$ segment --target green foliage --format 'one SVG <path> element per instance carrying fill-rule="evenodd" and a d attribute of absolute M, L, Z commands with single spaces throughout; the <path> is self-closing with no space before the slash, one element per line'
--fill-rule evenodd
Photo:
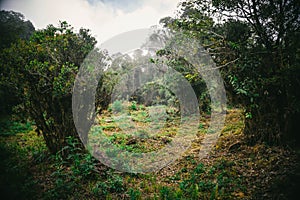
<path fill-rule="evenodd" d="M 77 134 L 72 117 L 72 95 L 73 85 L 78 69 L 86 55 L 92 50 L 96 42 L 94 38 L 90 35 L 88 30 L 82 29 L 78 33 L 74 33 L 72 27 L 64 21 L 57 27 L 50 25 L 46 28 L 35 32 L 29 41 L 20 41 L 9 48 L 4 50 L 0 56 L 3 69 L 6 80 L 19 89 L 18 93 L 22 96 L 23 112 L 27 112 L 31 119 L 35 121 L 38 131 L 42 133 L 45 139 L 49 150 L 54 154 L 61 150 L 67 143 L 66 136 L 77 136 Z"/>
<path fill-rule="evenodd" d="M 46 149 L 43 139 L 36 134 L 28 124 L 27 127 L 20 123 L 14 122 L 7 122 L 8 126 L 5 132 L 10 134 L 0 134 L 0 191 L 2 198 L 9 199 L 30 199 L 34 198 L 38 196 L 37 192 L 40 188 L 37 180 L 35 180 L 31 170 L 32 166 L 39 162 L 43 159 L 43 161 L 47 160 L 47 156 Z"/>
<path fill-rule="evenodd" d="M 78 139 L 70 137 L 66 139 L 67 145 L 61 150 L 70 152 L 64 160 L 61 152 L 51 156 L 47 150 L 44 139 L 33 131 L 27 131 L 20 133 L 6 136 L 0 135 L 0 187 L 1 197 L 7 199 L 120 199 L 124 198 L 133 199 L 228 199 L 260 199 L 264 198 L 273 199 L 279 197 L 283 199 L 291 199 L 297 190 L 298 177 L 295 173 L 298 166 L 297 155 L 293 152 L 282 148 L 263 145 L 250 146 L 242 143 L 236 134 L 231 134 L 233 129 L 243 125 L 240 120 L 242 110 L 234 115 L 228 114 L 229 125 L 228 130 L 224 130 L 215 150 L 211 154 L 210 159 L 204 159 L 202 164 L 197 158 L 197 154 L 189 154 L 168 167 L 164 168 L 158 173 L 136 174 L 118 172 L 107 168 L 97 161 L 89 154 L 81 152 Z M 196 140 L 191 146 L 192 151 L 199 147 Z M 238 148 L 231 147 L 237 144 Z M 116 140 L 119 135 L 115 134 Z"/>
<path fill-rule="evenodd" d="M 106 181 L 100 181 L 96 183 L 93 189 L 93 192 L 98 195 L 103 196 L 108 196 L 109 194 L 116 193 L 121 193 L 126 190 L 125 189 L 123 185 L 123 180 L 121 176 L 119 175 L 114 174 L 110 171 L 109 171 L 106 178 Z"/>
<path fill-rule="evenodd" d="M 167 200 L 175 199 L 174 198 L 173 194 L 174 194 L 171 188 L 167 187 L 162 187 L 160 190 L 160 199 Z"/>
<path fill-rule="evenodd" d="M 111 106 L 112 110 L 113 111 L 117 113 L 121 112 L 123 109 L 122 101 L 116 100 L 116 102 L 115 100 Z"/>
<path fill-rule="evenodd" d="M 12 11 L 8 11 L 2 10 L 0 12 L 0 55 L 5 48 L 9 48 L 12 44 L 17 42 L 20 40 L 28 40 L 33 33 L 35 29 L 30 21 L 25 21 L 24 16 L 20 13 Z M 9 73 L 11 69 L 5 69 L 0 63 L 0 115 L 4 115 L 11 114 L 13 110 L 13 107 L 17 105 L 21 102 L 21 98 L 17 89 L 14 85 L 7 81 L 5 77 L 10 75 Z"/>
<path fill-rule="evenodd" d="M 30 36 L 31 36 L 35 29 L 31 22 L 29 21 L 25 21 L 25 17 L 20 13 L 12 11 L 1 10 L 0 13 L 0 48 L 1 50 L 8 47 L 13 43 L 19 40 L 19 39 L 23 39 L 28 40 Z"/>
<path fill-rule="evenodd" d="M 294 119 L 299 118 L 300 112 L 295 111 L 299 108 L 291 103 L 298 94 L 294 92 L 294 88 L 299 88 L 299 83 L 293 82 L 291 74 L 285 73 L 292 68 L 299 68 L 299 60 L 296 55 L 297 49 L 299 50 L 299 44 L 294 36 L 299 35 L 299 2 L 294 0 L 290 1 L 262 2 L 240 0 L 235 2 L 231 1 L 226 2 L 217 0 L 219 1 L 213 1 L 218 13 L 228 12 L 233 15 L 237 14 L 238 20 L 228 19 L 222 30 L 227 36 L 230 51 L 234 52 L 239 59 L 235 66 L 227 70 L 223 70 L 227 75 L 227 81 L 231 84 L 233 91 L 241 97 L 239 100 L 246 108 L 246 123 L 245 132 L 251 142 L 262 140 L 271 144 L 276 144 L 287 141 L 292 134 L 295 140 L 296 126 Z M 294 111 L 287 113 L 285 109 L 290 109 Z M 286 119 L 281 118 L 282 115 L 287 115 Z M 248 23 L 242 22 L 242 19 L 246 19 Z M 239 38 L 234 37 L 238 32 Z M 287 119 L 290 123 L 285 123 Z M 247 10 L 251 13 L 245 12 Z"/>
<path fill-rule="evenodd" d="M 181 13 L 176 19 L 168 18 L 160 21 L 166 26 L 174 30 L 181 30 L 192 37 L 196 37 L 202 45 L 211 55 L 217 65 L 217 68 L 221 70 L 229 99 L 231 103 L 244 106 L 247 114 L 246 121 L 245 133 L 250 142 L 263 141 L 273 144 L 278 144 L 289 139 L 299 139 L 297 132 L 297 125 L 296 120 L 300 119 L 299 104 L 300 94 L 295 89 L 300 87 L 299 82 L 295 82 L 296 76 L 291 74 L 291 72 L 299 72 L 299 43 L 297 38 L 299 37 L 299 1 L 294 0 L 288 1 L 281 0 L 273 2 L 273 1 L 218 0 L 208 1 L 188 0 L 181 3 Z M 186 77 L 191 80 L 192 73 Z"/>
<path fill-rule="evenodd" d="M 130 200 L 137 200 L 141 199 L 141 192 L 138 190 L 132 189 L 134 188 L 129 188 L 128 192 L 127 193 L 129 194 Z"/>
<path fill-rule="evenodd" d="M 16 122 L 14 122 L 10 120 L 1 120 L 0 123 L 0 135 L 5 136 L 14 135 L 18 133 L 20 133 L 27 132 L 32 130 L 32 123 L 27 121 L 26 123 Z"/>
<path fill-rule="evenodd" d="M 138 108 L 137 107 L 137 103 L 134 101 L 132 101 L 130 106 L 129 109 L 132 110 L 137 110 Z"/>
<path fill-rule="evenodd" d="M 1 171 L 0 176 L 0 191 L 3 198 L 8 199 L 68 199 L 72 198 L 81 199 L 89 197 L 98 198 L 102 199 L 114 193 L 118 194 L 126 191 L 122 177 L 111 170 L 97 171 L 98 162 L 89 153 L 83 153 L 82 149 L 78 148 L 79 141 L 75 138 L 69 137 L 66 140 L 68 145 L 64 147 L 61 151 L 69 151 L 69 155 L 64 159 L 59 151 L 56 155 L 50 155 L 42 137 L 37 135 L 34 131 L 22 131 L 21 133 L 6 136 L 0 135 L 0 157 L 1 161 L 0 166 Z M 10 127 L 14 130 L 16 128 Z"/>
<path fill-rule="evenodd" d="M 59 152 L 53 157 L 55 161 L 54 164 L 56 170 L 50 176 L 55 180 L 55 184 L 46 194 L 47 199 L 60 198 L 68 198 L 72 196 L 74 191 L 81 190 L 85 190 L 81 186 L 82 183 L 92 179 L 94 179 L 98 176 L 95 172 L 96 161 L 91 155 L 87 153 L 83 153 L 83 150 L 79 146 L 79 142 L 77 138 L 67 137 L 67 145 Z M 65 158 L 62 157 L 64 151 L 68 151 L 68 156 Z"/>
<path fill-rule="evenodd" d="M 210 111 L 211 107 L 210 95 L 208 89 L 199 69 L 200 66 L 193 66 L 184 56 L 179 56 L 177 52 L 177 48 L 173 49 L 173 47 L 180 46 L 182 41 L 182 36 L 177 36 L 172 38 L 172 42 L 168 45 L 164 49 L 157 51 L 156 55 L 165 58 L 166 60 L 165 64 L 172 68 L 183 75 L 187 81 L 188 80 L 194 91 L 199 103 L 199 108 L 201 111 L 208 112 Z M 189 37 L 189 36 L 199 40 L 199 42 L 207 42 L 208 39 L 196 37 L 188 32 L 183 31 L 185 26 L 189 27 L 184 20 L 178 19 L 169 21 L 169 24 L 163 24 L 166 26 L 176 31 L 179 31 L 185 35 Z M 169 91 L 165 89 L 164 97 L 168 100 L 167 105 L 175 107 L 179 107 L 179 103 L 177 97 L 173 94 L 177 91 Z M 182 85 L 178 82 L 181 80 L 174 80 L 174 77 L 170 77 L 167 83 L 178 90 L 177 94 L 183 89 L 179 87 Z M 209 19 L 206 16 L 205 19 Z M 208 23 L 206 26 L 211 23 Z"/>
<path fill-rule="evenodd" d="M 230 169 L 234 164 L 225 160 L 221 160 L 213 166 L 209 168 L 204 166 L 202 163 L 196 166 L 196 168 L 190 173 L 190 177 L 180 182 L 180 189 L 182 190 L 185 197 L 191 199 L 218 199 L 219 197 L 223 197 L 220 199 L 232 198 L 232 192 L 237 191 L 242 191 L 245 189 L 240 186 L 242 179 L 234 174 L 230 172 Z"/>

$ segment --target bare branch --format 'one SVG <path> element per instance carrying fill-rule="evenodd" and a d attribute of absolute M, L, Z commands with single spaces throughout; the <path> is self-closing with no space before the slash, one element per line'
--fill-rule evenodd
<path fill-rule="evenodd" d="M 213 70 L 222 68 L 234 63 L 240 59 L 238 58 L 236 59 L 231 61 L 223 65 L 215 67 L 209 70 Z"/>

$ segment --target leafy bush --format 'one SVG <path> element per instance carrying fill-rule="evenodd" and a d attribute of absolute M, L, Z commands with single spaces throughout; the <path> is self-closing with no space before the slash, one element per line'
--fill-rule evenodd
<path fill-rule="evenodd" d="M 94 193 L 101 196 L 106 196 L 112 193 L 120 193 L 124 191 L 125 191 L 125 189 L 123 185 L 123 178 L 119 175 L 113 174 L 112 171 L 108 171 L 108 173 L 106 179 L 107 180 L 102 180 L 97 182 L 94 187 L 93 190 Z"/>
<path fill-rule="evenodd" d="M 55 154 L 63 148 L 67 144 L 66 137 L 69 136 L 77 137 L 77 132 L 73 122 L 72 111 L 72 91 L 75 78 L 79 68 L 86 56 L 94 47 L 96 40 L 90 35 L 88 30 L 82 29 L 78 33 L 74 33 L 72 27 L 65 22 L 61 22 L 58 28 L 50 24 L 45 30 L 36 31 L 29 41 L 20 41 L 13 45 L 9 48 L 2 51 L 0 55 L 0 63 L 4 73 L 3 76 L 7 77 L 7 81 L 11 83 L 18 88 L 23 100 L 23 108 L 35 122 L 38 131 L 42 133 L 48 147 L 51 153 Z"/>
<path fill-rule="evenodd" d="M 55 181 L 54 187 L 46 193 L 46 197 L 50 199 L 56 198 L 60 198 L 67 199 L 73 196 L 73 192 L 80 190 L 85 190 L 82 188 L 82 184 L 97 177 L 97 174 L 95 173 L 96 161 L 89 153 L 83 153 L 82 149 L 79 148 L 78 145 L 79 142 L 77 138 L 67 137 L 67 143 L 68 145 L 64 147 L 61 151 L 69 151 L 68 156 L 65 158 L 62 157 L 63 153 L 59 152 L 54 156 L 53 156 L 55 161 L 54 165 L 56 170 L 51 174 L 52 177 Z"/>
<path fill-rule="evenodd" d="M 137 110 L 138 109 L 136 101 L 132 101 L 130 106 L 129 107 L 130 110 Z"/>
<path fill-rule="evenodd" d="M 5 119 L 4 119 L 0 121 L 0 135 L 8 136 L 9 135 L 14 135 L 18 133 L 28 132 L 29 131 L 33 130 L 32 127 L 32 123 L 28 121 L 24 123 L 13 121 Z"/>
<path fill-rule="evenodd" d="M 136 190 L 132 188 L 130 188 L 127 193 L 129 194 L 130 200 L 137 200 L 141 199 L 141 192 L 138 190 Z"/>
<path fill-rule="evenodd" d="M 112 107 L 112 111 L 113 111 L 117 113 L 121 112 L 123 109 L 122 101 L 117 100 L 115 101 L 114 101 L 111 107 Z"/>

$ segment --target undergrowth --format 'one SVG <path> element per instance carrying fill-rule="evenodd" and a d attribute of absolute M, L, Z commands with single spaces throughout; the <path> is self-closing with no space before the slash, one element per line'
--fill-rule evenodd
<path fill-rule="evenodd" d="M 242 134 L 243 124 L 241 111 L 232 109 L 228 114 L 225 126 L 217 143 L 210 154 L 200 161 L 197 156 L 202 139 L 208 126 L 208 122 L 204 116 L 198 128 L 199 132 L 191 147 L 180 159 L 157 172 L 145 174 L 138 174 L 122 173 L 109 168 L 101 164 L 89 153 L 82 149 L 78 149 L 78 140 L 71 137 L 67 138 L 68 145 L 61 150 L 70 152 L 68 156 L 64 158 L 60 154 L 50 155 L 41 135 L 36 135 L 33 123 L 0 122 L 6 126 L 1 127 L 0 138 L 0 156 L 1 162 L 0 166 L 1 174 L 0 190 L 2 199 L 129 199 L 133 200 L 146 199 L 180 200 L 189 199 L 202 199 L 206 200 L 221 199 L 292 199 L 292 192 L 296 192 L 297 182 L 295 181 L 299 175 L 299 167 L 295 154 L 291 151 L 277 147 L 272 147 L 261 144 L 250 146 L 244 143 Z M 115 131 L 116 121 L 106 121 L 102 119 L 103 126 L 101 130 L 111 133 L 107 139 L 128 150 L 137 151 L 146 151 L 141 148 L 148 138 L 129 144 L 130 138 Z M 146 112 L 147 108 L 134 104 L 128 106 L 132 116 L 138 124 L 148 123 L 149 116 Z M 158 142 L 164 137 L 174 137 L 161 132 Z M 171 126 L 167 126 L 166 130 L 174 131 Z M 117 122 L 121 123 L 123 119 L 119 118 Z"/>

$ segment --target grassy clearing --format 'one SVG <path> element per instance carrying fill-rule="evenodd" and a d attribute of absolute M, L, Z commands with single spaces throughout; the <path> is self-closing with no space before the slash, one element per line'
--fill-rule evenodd
<path fill-rule="evenodd" d="M 25 125 L 18 123 L 12 123 L 10 127 L 5 129 L 5 134 L 0 134 L 1 162 L 1 196 L 7 199 L 292 199 L 292 194 L 296 191 L 299 172 L 296 154 L 289 150 L 277 147 L 271 147 L 261 144 L 250 146 L 244 143 L 242 131 L 244 126 L 242 110 L 232 108 L 227 114 L 225 126 L 217 143 L 210 154 L 203 159 L 197 158 L 201 148 L 201 142 L 209 125 L 209 116 L 202 115 L 197 134 L 191 146 L 180 159 L 155 173 L 141 174 L 120 173 L 105 166 L 98 162 L 89 153 L 78 153 L 75 148 L 77 140 L 69 138 L 69 147 L 72 152 L 66 161 L 57 155 L 49 155 L 42 138 L 35 133 L 31 128 L 16 128 Z M 116 145 L 129 151 L 144 152 L 161 148 L 176 136 L 178 117 L 175 110 L 169 111 L 164 115 L 154 115 L 158 118 L 167 120 L 163 124 L 151 117 L 151 108 L 131 104 L 125 105 L 121 104 L 122 109 L 116 110 L 112 108 L 99 118 L 97 122 L 104 134 Z M 155 134 L 149 130 L 144 132 L 140 131 L 132 132 L 134 126 L 141 130 L 151 124 L 161 128 L 152 130 L 158 130 Z"/>
<path fill-rule="evenodd" d="M 104 134 L 110 142 L 120 148 L 130 152 L 139 152 L 144 153 L 154 151 L 162 148 L 176 136 L 180 122 L 180 116 L 176 113 L 179 111 L 174 108 L 167 108 L 164 106 L 157 106 L 145 107 L 141 105 L 137 106 L 135 102 L 131 103 L 132 104 L 126 102 L 122 104 L 118 101 L 114 103 L 107 112 L 98 117 L 97 124 L 99 133 L 94 133 L 89 135 L 90 140 L 94 140 L 97 141 L 97 135 Z"/>

